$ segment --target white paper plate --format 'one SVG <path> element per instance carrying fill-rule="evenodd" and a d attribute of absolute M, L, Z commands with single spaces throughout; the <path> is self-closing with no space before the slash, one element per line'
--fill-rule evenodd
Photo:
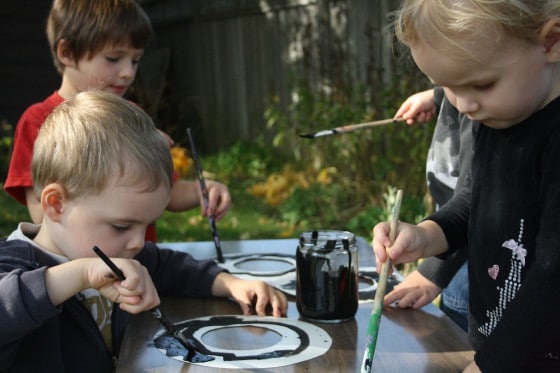
<path fill-rule="evenodd" d="M 278 367 L 296 364 L 319 356 L 327 352 L 332 343 L 332 339 L 324 330 L 317 326 L 300 320 L 284 318 L 231 315 L 226 316 L 209 316 L 188 320 L 175 324 L 181 332 L 199 351 L 199 356 L 213 358 L 209 361 L 186 361 L 187 351 L 179 342 L 162 329 L 155 335 L 153 343 L 156 348 L 167 356 L 180 361 L 209 367 L 239 369 L 257 369 Z M 209 333 L 227 333 L 236 332 L 231 328 L 253 328 L 262 332 L 275 333 L 278 337 L 275 343 L 255 349 L 239 348 L 238 350 L 224 349 L 204 343 L 205 336 Z M 259 333 L 254 333 L 254 338 L 259 338 Z"/>

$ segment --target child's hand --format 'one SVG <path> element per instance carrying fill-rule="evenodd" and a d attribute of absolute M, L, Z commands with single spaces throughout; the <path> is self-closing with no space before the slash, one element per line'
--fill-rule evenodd
<path fill-rule="evenodd" d="M 378 266 L 386 261 L 389 256 L 393 263 L 396 264 L 411 262 L 423 257 L 431 256 L 441 254 L 447 250 L 447 242 L 441 228 L 433 221 L 427 220 L 417 225 L 400 222 L 397 224 L 395 240 L 392 244 L 389 238 L 390 224 L 387 222 L 383 222 L 376 225 L 373 230 L 373 240 L 372 244 L 376 258 L 376 262 Z"/>
<path fill-rule="evenodd" d="M 204 180 L 208 191 L 208 208 L 206 212 L 203 205 L 201 210 L 203 216 L 213 216 L 217 220 L 221 219 L 226 213 L 229 209 L 231 204 L 231 197 L 228 189 L 225 185 L 215 181 L 211 180 Z"/>
<path fill-rule="evenodd" d="M 436 106 L 434 102 L 434 96 L 433 89 L 423 91 L 412 95 L 405 100 L 405 101 L 397 111 L 394 117 L 395 119 L 402 118 L 410 125 L 414 123 L 424 123 L 429 121 L 436 115 Z"/>
<path fill-rule="evenodd" d="M 239 304 L 244 314 L 249 315 L 256 314 L 260 316 L 267 316 L 267 308 L 271 308 L 272 315 L 276 317 L 286 317 L 288 304 L 286 296 L 280 291 L 265 282 L 256 280 L 247 280 L 241 279 L 222 271 L 216 278 L 212 287 L 212 293 L 216 296 L 230 296 Z"/>
<path fill-rule="evenodd" d="M 384 304 L 389 305 L 397 301 L 398 301 L 398 308 L 409 308 L 418 309 L 433 301 L 442 290 L 441 288 L 426 278 L 417 271 L 411 273 L 389 293 L 384 297 Z"/>
<path fill-rule="evenodd" d="M 394 264 L 404 263 L 414 261 L 421 257 L 422 252 L 422 248 L 415 244 L 416 240 L 415 233 L 416 226 L 407 223 L 399 222 L 396 229 L 395 241 L 392 244 L 389 238 L 390 226 L 390 222 L 380 222 L 373 229 L 373 240 L 372 244 L 376 258 L 376 265 L 380 267 L 380 263 L 385 263 L 389 256 Z"/>
<path fill-rule="evenodd" d="M 120 281 L 102 260 L 96 260 L 95 264 L 88 272 L 88 279 L 90 287 L 98 289 L 103 296 L 116 303 L 120 303 L 120 308 L 125 311 L 134 314 L 151 309 L 160 304 L 160 300 L 157 291 L 146 268 L 137 261 L 132 259 L 112 258 L 112 260 L 115 264 L 124 274 L 126 280 Z"/>

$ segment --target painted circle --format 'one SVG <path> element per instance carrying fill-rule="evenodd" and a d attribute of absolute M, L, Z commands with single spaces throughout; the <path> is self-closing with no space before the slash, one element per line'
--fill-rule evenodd
<path fill-rule="evenodd" d="M 190 363 L 209 367 L 238 369 L 258 369 L 279 367 L 296 364 L 319 356 L 327 352 L 332 343 L 331 337 L 320 327 L 300 320 L 284 318 L 232 315 L 228 316 L 209 316 L 183 321 L 175 325 L 187 339 L 193 341 L 195 345 L 202 347 L 201 352 L 215 359 L 210 361 Z M 255 349 L 225 349 L 204 344 L 204 335 L 216 331 L 222 331 L 226 328 L 247 327 L 247 326 L 265 329 L 275 333 L 280 336 L 275 343 Z M 169 341 L 162 343 L 164 338 L 173 339 L 164 330 L 160 330 L 154 337 L 154 345 L 159 351 L 176 360 L 185 362 L 186 350 L 178 347 L 178 343 L 171 348 L 162 348 L 162 346 L 170 346 Z"/>

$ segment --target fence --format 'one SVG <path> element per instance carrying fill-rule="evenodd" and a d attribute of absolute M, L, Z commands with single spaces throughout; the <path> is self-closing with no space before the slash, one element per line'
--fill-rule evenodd
<path fill-rule="evenodd" d="M 290 105 L 292 92 L 297 80 L 305 79 L 318 90 L 325 89 L 343 80 L 344 84 L 378 85 L 391 79 L 393 66 L 390 37 L 385 33 L 388 23 L 388 12 L 398 6 L 398 2 L 386 0 L 276 0 L 144 0 L 140 2 L 152 20 L 156 36 L 142 62 L 137 85 L 133 93 L 144 108 L 176 139 L 184 139 L 186 126 L 192 127 L 202 151 L 210 151 L 227 146 L 239 140 L 249 140 L 261 135 L 268 141 L 273 134 L 267 132 L 263 116 L 265 110 L 274 100 L 285 106 Z"/>

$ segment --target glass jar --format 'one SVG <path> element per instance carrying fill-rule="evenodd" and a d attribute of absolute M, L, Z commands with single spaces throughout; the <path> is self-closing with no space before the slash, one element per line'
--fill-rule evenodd
<path fill-rule="evenodd" d="M 358 258 L 355 234 L 347 231 L 327 230 L 304 232 L 300 234 L 296 255 L 296 298 L 297 308 L 302 318 L 317 321 L 334 323 L 352 319 L 356 313 L 358 305 Z"/>

